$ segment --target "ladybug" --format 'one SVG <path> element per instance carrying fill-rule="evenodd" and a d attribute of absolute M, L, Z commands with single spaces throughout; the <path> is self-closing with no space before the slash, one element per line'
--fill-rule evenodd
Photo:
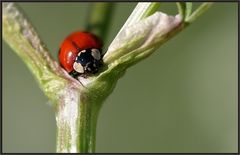
<path fill-rule="evenodd" d="M 69 74 L 75 78 L 80 75 L 84 76 L 97 73 L 99 69 L 102 65 L 102 56 L 103 58 L 102 49 L 102 43 L 100 39 L 96 36 L 88 32 L 87 32 L 78 31 L 73 33 L 66 37 L 66 38 L 62 43 L 59 50 L 59 56 L 58 54 L 60 64 Z"/>

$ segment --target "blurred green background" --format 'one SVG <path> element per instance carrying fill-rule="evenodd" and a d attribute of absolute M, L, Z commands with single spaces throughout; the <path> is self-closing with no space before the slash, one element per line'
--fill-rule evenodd
<path fill-rule="evenodd" d="M 182 32 L 165 44 L 151 56 L 128 70 L 124 77 L 120 79 L 114 91 L 109 97 L 100 112 L 97 129 L 97 141 L 96 152 L 190 152 L 237 152 L 237 32 L 237 3 L 215 3 L 212 8 Z M 3 152 L 55 152 L 55 145 L 56 133 L 54 111 L 48 104 L 48 100 L 41 91 L 30 72 L 16 54 L 3 41 L 3 142 Z M 61 41 L 71 32 L 84 28 L 89 3 L 18 3 L 27 15 L 55 58 Z M 115 11 L 111 23 L 108 40 L 104 45 L 107 47 L 137 3 L 116 3 Z M 160 10 L 175 15 L 177 11 L 175 3 L 162 3 Z"/>

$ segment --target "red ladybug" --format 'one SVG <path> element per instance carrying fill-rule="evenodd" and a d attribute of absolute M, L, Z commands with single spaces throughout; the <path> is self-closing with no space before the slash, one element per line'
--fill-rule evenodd
<path fill-rule="evenodd" d="M 63 41 L 60 47 L 59 54 L 59 61 L 61 65 L 68 73 L 74 77 L 78 75 L 85 74 L 93 74 L 97 73 L 99 68 L 102 64 L 102 58 L 103 56 L 101 48 L 102 48 L 102 44 L 100 40 L 94 35 L 90 33 L 86 32 L 82 32 L 78 31 L 71 34 Z"/>

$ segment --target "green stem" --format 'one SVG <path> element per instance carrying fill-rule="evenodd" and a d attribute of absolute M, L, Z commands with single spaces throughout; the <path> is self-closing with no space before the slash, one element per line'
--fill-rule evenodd
<path fill-rule="evenodd" d="M 75 96 L 80 92 L 77 90 L 68 89 L 66 94 L 64 92 L 62 97 L 60 97 L 56 114 L 57 126 L 57 151 L 62 153 L 66 152 L 77 153 L 91 153 L 95 152 L 96 132 L 96 127 L 98 114 L 100 107 L 99 101 L 93 100 L 83 93 L 79 93 L 82 95 Z"/>
<path fill-rule="evenodd" d="M 184 2 L 179 2 L 175 3 L 177 4 L 178 11 L 181 16 L 184 22 L 185 18 L 185 13 L 186 7 Z"/>
<path fill-rule="evenodd" d="M 80 111 L 82 118 L 80 121 L 80 135 L 82 135 L 80 138 L 79 142 L 80 146 L 79 152 L 88 153 L 93 153 L 95 152 L 96 140 L 96 131 L 97 121 L 99 109 L 97 106 L 92 103 L 88 102 L 89 103 L 82 103 L 81 106 L 81 111 Z"/>
<path fill-rule="evenodd" d="M 160 3 L 158 2 L 152 2 L 146 11 L 147 12 L 143 12 L 145 13 L 141 16 L 141 19 L 143 19 L 153 14 L 159 9 L 160 5 Z"/>
<path fill-rule="evenodd" d="M 94 94 L 97 92 L 84 92 L 84 90 L 78 91 L 69 89 L 64 92 L 71 92 L 69 96 L 63 93 L 63 100 L 59 100 L 56 118 L 57 118 L 57 152 L 86 153 L 91 153 L 95 152 L 97 118 L 101 103 L 102 102 L 101 97 L 94 98 Z M 86 20 L 87 25 L 86 26 L 87 31 L 89 31 L 100 37 L 104 41 L 106 40 L 107 32 L 109 29 L 109 25 L 114 9 L 114 3 L 94 3 L 89 10 L 90 10 L 90 14 Z M 76 99 L 72 101 L 72 98 Z"/>
<path fill-rule="evenodd" d="M 29 68 L 39 83 L 40 86 L 45 93 L 52 102 L 56 102 L 55 106 L 56 110 L 57 134 L 57 152 L 87 153 L 91 153 L 95 151 L 96 133 L 96 129 L 98 113 L 104 99 L 111 93 L 115 86 L 118 79 L 124 74 L 125 70 L 133 64 L 149 55 L 164 42 L 165 42 L 184 28 L 193 21 L 209 7 L 212 3 L 205 3 L 196 10 L 188 19 L 188 23 L 183 22 L 179 27 L 165 36 L 164 40 L 156 41 L 157 43 L 145 49 L 136 50 L 132 49 L 131 53 L 126 54 L 125 49 L 117 52 L 123 52 L 123 53 L 112 58 L 118 60 L 108 66 L 108 69 L 102 72 L 98 76 L 82 80 L 82 81 L 86 80 L 89 84 L 82 85 L 76 80 L 72 78 L 53 60 L 30 23 L 12 3 L 3 3 L 3 38 L 20 57 Z M 89 18 L 88 27 L 89 30 L 93 31 L 102 38 L 106 39 L 106 33 L 108 29 L 110 18 L 113 8 L 113 3 L 97 3 L 92 7 L 93 11 Z M 157 5 L 153 5 L 151 6 L 143 7 L 141 12 L 135 11 L 130 19 L 128 23 L 134 24 L 141 19 L 141 15 L 150 15 L 157 9 Z M 127 45 L 134 44 L 133 42 Z"/>
<path fill-rule="evenodd" d="M 52 57 L 49 53 L 46 47 L 39 37 L 37 33 L 32 25 L 22 13 L 14 3 L 10 3 L 4 2 L 3 5 L 2 25 L 3 35 L 3 39 L 13 50 L 26 65 L 38 83 L 40 87 L 43 91 L 49 98 L 52 102 L 56 102 L 56 98 L 59 96 L 58 91 L 64 88 L 69 81 L 72 81 L 70 76 L 66 75 L 58 64 L 54 61 Z"/>
<path fill-rule="evenodd" d="M 97 3 L 91 4 L 89 11 L 89 13 L 86 20 L 86 27 L 87 31 L 89 31 L 100 37 L 103 41 L 106 41 L 107 35 L 107 33 L 109 29 L 111 19 L 113 14 L 115 3 L 109 3 L 99 2 L 101 3 Z"/>
<path fill-rule="evenodd" d="M 198 7 L 186 20 L 186 22 L 191 23 L 196 19 L 208 9 L 212 6 L 213 3 L 211 2 L 207 2 L 202 4 L 200 4 L 202 5 Z"/>
<path fill-rule="evenodd" d="M 192 11 L 192 2 L 186 2 L 186 10 L 185 13 L 186 11 L 185 17 L 186 15 L 185 19 L 189 17 L 191 15 Z"/>

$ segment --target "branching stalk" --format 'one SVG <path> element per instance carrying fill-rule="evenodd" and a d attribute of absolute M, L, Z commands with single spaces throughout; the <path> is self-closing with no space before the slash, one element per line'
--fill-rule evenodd
<path fill-rule="evenodd" d="M 186 20 L 186 22 L 191 23 L 195 21 L 193 20 L 195 20 L 206 11 L 214 4 L 211 2 L 206 2 L 202 4 L 200 4 L 202 5 L 198 7 Z"/>
<path fill-rule="evenodd" d="M 17 7 L 12 3 L 3 3 L 3 16 L 2 20 L 3 30 L 3 39 L 23 61 L 28 67 L 43 91 L 53 104 L 56 113 L 57 135 L 57 152 L 86 153 L 90 153 L 95 152 L 96 131 L 97 119 L 99 111 L 105 99 L 111 94 L 117 83 L 118 79 L 122 77 L 127 69 L 142 60 L 146 58 L 159 48 L 161 45 L 174 36 L 195 20 L 198 16 L 207 10 L 211 5 L 211 3 L 205 3 L 198 8 L 192 15 L 191 12 L 191 3 L 182 3 L 179 6 L 180 15 L 172 16 L 157 11 L 159 7 L 159 3 L 139 3 L 134 10 L 113 41 L 109 47 L 103 59 L 104 64 L 99 73 L 93 76 L 85 77 L 80 76 L 77 80 L 73 78 L 53 60 L 44 44 L 40 39 L 37 33 L 31 24 Z M 90 16 L 88 23 L 89 29 L 101 37 L 105 37 L 110 23 L 108 14 L 112 14 L 113 8 L 113 3 L 99 3 L 92 8 L 93 12 Z"/>

